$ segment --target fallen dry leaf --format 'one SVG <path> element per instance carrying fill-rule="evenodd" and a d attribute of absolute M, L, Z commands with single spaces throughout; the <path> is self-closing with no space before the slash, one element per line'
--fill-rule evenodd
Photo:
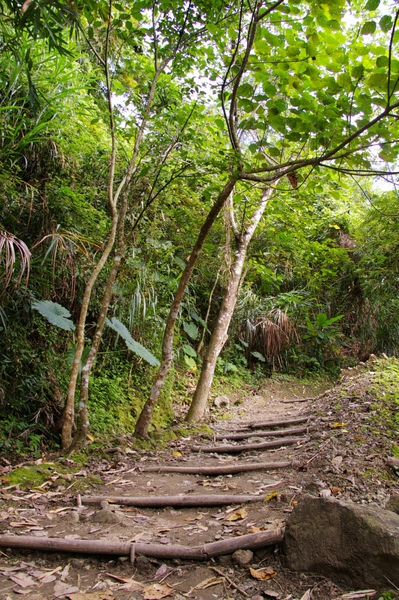
<path fill-rule="evenodd" d="M 264 499 L 264 502 L 267 502 L 275 498 L 277 498 L 277 492 L 278 491 L 274 490 L 273 491 L 267 494 Z"/>
<path fill-rule="evenodd" d="M 276 576 L 278 574 L 270 567 L 264 567 L 266 568 L 256 569 L 250 568 L 250 574 L 256 579 L 260 581 L 267 581 L 272 578 Z"/>
<path fill-rule="evenodd" d="M 303 595 L 301 598 L 301 600 L 311 600 L 311 589 L 308 589 Z"/>
<path fill-rule="evenodd" d="M 18 585 L 23 589 L 28 587 L 37 585 L 37 581 L 36 583 L 33 578 L 28 575 L 26 575 L 22 573 L 16 573 L 18 574 L 9 575 L 8 578 L 12 581 Z"/>
<path fill-rule="evenodd" d="M 198 584 L 193 588 L 191 589 L 199 590 L 203 590 L 213 586 L 216 585 L 223 583 L 223 578 L 219 577 L 211 577 L 204 580 Z"/>
<path fill-rule="evenodd" d="M 161 567 L 159 567 L 154 576 L 154 579 L 159 580 L 157 579 L 161 579 L 168 573 L 170 569 L 169 568 L 166 564 L 162 564 Z"/>
<path fill-rule="evenodd" d="M 335 422 L 337 423 L 329 424 L 330 428 L 336 429 L 339 428 L 343 428 L 347 426 L 347 423 L 345 422 Z"/>
<path fill-rule="evenodd" d="M 166 583 L 161 584 L 155 583 L 144 587 L 142 591 L 144 600 L 160 600 L 166 597 L 173 595 L 174 591 L 173 587 Z"/>
<path fill-rule="evenodd" d="M 348 593 L 341 596 L 342 600 L 362 600 L 365 598 L 370 598 L 378 593 L 376 592 L 378 591 L 371 589 L 367 589 L 369 590 L 361 590 Z"/>
<path fill-rule="evenodd" d="M 88 592 L 82 593 L 80 592 L 67 595 L 68 600 L 114 600 L 115 596 L 110 590 L 104 590 L 106 591 L 92 592 Z"/>
<path fill-rule="evenodd" d="M 226 517 L 225 516 L 225 520 L 230 521 L 235 521 L 243 519 L 247 517 L 249 515 L 248 514 L 245 508 L 242 508 L 238 510 Z"/>
<path fill-rule="evenodd" d="M 263 527 L 259 527 L 252 525 L 252 526 L 248 528 L 248 533 L 259 533 L 265 531 L 265 528 Z"/>
<path fill-rule="evenodd" d="M 131 583 L 133 582 L 141 586 L 142 589 L 145 586 L 139 582 L 134 580 L 130 578 L 123 577 L 111 574 L 112 573 L 106 573 L 105 575 L 119 582 L 124 583 Z"/>
<path fill-rule="evenodd" d="M 63 596 L 67 596 L 74 593 L 78 593 L 79 592 L 79 588 L 75 586 L 64 583 L 59 581 L 54 586 L 53 595 L 54 593 L 54 598 L 62 597 Z"/>

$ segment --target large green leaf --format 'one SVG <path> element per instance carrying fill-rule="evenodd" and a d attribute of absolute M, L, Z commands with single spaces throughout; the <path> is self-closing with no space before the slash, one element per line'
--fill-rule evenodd
<path fill-rule="evenodd" d="M 197 326 L 192 322 L 183 322 L 183 327 L 188 336 L 194 340 L 197 339 L 199 332 Z"/>
<path fill-rule="evenodd" d="M 125 342 L 128 348 L 133 352 L 151 365 L 154 366 L 159 366 L 159 362 L 157 358 L 147 349 L 139 343 L 133 339 L 129 331 L 117 318 L 114 317 L 110 320 L 106 318 L 106 324 L 119 334 Z"/>
<path fill-rule="evenodd" d="M 52 324 L 58 327 L 67 331 L 75 331 L 75 326 L 71 319 L 70 320 L 71 314 L 66 308 L 55 302 L 49 301 L 36 301 L 32 303 L 32 308 L 36 310 Z"/>

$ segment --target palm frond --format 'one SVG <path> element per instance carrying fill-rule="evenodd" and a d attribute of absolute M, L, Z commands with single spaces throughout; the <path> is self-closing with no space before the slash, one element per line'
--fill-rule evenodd
<path fill-rule="evenodd" d="M 25 276 L 26 283 L 28 281 L 30 268 L 30 261 L 31 253 L 24 241 L 18 238 L 13 234 L 4 229 L 0 229 L 0 293 L 4 292 L 7 287 L 9 286 L 16 268 L 16 264 L 19 258 L 20 266 L 20 270 L 15 282 L 16 287 L 20 284 Z"/>

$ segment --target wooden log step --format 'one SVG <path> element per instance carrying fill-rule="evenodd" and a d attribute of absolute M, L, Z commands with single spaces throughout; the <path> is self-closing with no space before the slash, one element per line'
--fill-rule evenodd
<path fill-rule="evenodd" d="M 283 529 L 276 529 L 253 534 L 249 534 L 193 547 L 188 546 L 121 542 L 115 542 L 104 540 L 73 540 L 61 538 L 40 538 L 32 536 L 22 536 L 0 535 L 0 547 L 10 548 L 51 551 L 56 552 L 72 552 L 82 554 L 96 554 L 126 556 L 144 555 L 150 557 L 166 559 L 178 558 L 183 559 L 204 560 L 223 555 L 232 553 L 239 549 L 257 549 L 283 542 Z"/>
<path fill-rule="evenodd" d="M 306 398 L 299 398 L 287 399 L 279 400 L 283 403 L 299 403 L 313 401 L 316 399 L 314 398 L 308 397 Z"/>
<path fill-rule="evenodd" d="M 234 453 L 243 452 L 251 450 L 260 450 L 280 447 L 284 446 L 297 444 L 299 442 L 303 443 L 309 441 L 309 437 L 305 437 L 301 438 L 284 438 L 276 440 L 258 443 L 242 444 L 238 444 L 234 445 L 232 444 L 208 446 L 192 446 L 191 451 L 210 453 Z"/>
<path fill-rule="evenodd" d="M 292 435 L 306 433 L 310 430 L 308 426 L 302 426 L 300 427 L 296 427 L 279 430 L 267 431 L 260 431 L 232 433 L 218 434 L 212 437 L 214 440 L 235 439 L 247 439 L 253 437 L 276 437 L 288 435 Z"/>
<path fill-rule="evenodd" d="M 279 427 L 283 427 L 287 425 L 293 425 L 307 422 L 312 419 L 312 416 L 306 415 L 302 416 L 294 417 L 291 418 L 260 422 L 251 423 L 242 428 L 237 428 L 233 431 L 245 431 L 249 429 L 268 428 Z"/>
<path fill-rule="evenodd" d="M 228 465 L 212 466 L 194 466 L 190 465 L 182 466 L 152 466 L 140 468 L 140 471 L 145 472 L 170 473 L 177 473 L 210 476 L 215 476 L 233 474 L 244 472 L 268 470 L 275 470 L 287 468 L 297 468 L 301 467 L 301 463 L 297 461 L 275 461 L 277 462 L 237 463 Z"/>
<path fill-rule="evenodd" d="M 168 507 L 191 507 L 214 506 L 249 503 L 252 502 L 263 502 L 264 495 L 255 495 L 213 494 L 187 495 L 178 496 L 148 496 L 138 497 L 116 496 L 81 496 L 80 499 L 83 504 L 99 504 L 104 501 L 113 504 L 142 507 L 155 508 Z"/>

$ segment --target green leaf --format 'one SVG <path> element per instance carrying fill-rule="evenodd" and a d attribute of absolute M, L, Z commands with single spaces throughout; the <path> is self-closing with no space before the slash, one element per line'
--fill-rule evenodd
<path fill-rule="evenodd" d="M 368 85 L 372 88 L 378 88 L 385 87 L 387 82 L 387 74 L 385 73 L 373 73 L 367 80 Z"/>
<path fill-rule="evenodd" d="M 197 326 L 192 322 L 183 322 L 183 327 L 185 331 L 190 338 L 194 340 L 197 339 L 199 332 Z"/>
<path fill-rule="evenodd" d="M 190 345 L 186 344 L 184 345 L 183 345 L 182 349 L 185 354 L 194 358 L 195 358 L 197 357 L 197 353 Z"/>
<path fill-rule="evenodd" d="M 223 369 L 225 373 L 232 372 L 237 372 L 238 370 L 237 366 L 232 363 L 227 361 L 227 362 L 224 363 L 223 368 Z"/>
<path fill-rule="evenodd" d="M 351 84 L 351 80 L 350 76 L 346 73 L 342 73 L 337 76 L 337 82 L 340 87 L 345 88 L 350 88 Z"/>
<path fill-rule="evenodd" d="M 367 35 L 372 34 L 375 32 L 376 28 L 377 25 L 375 21 L 367 21 L 363 26 L 361 30 L 361 34 L 363 35 Z"/>
<path fill-rule="evenodd" d="M 382 55 L 378 57 L 376 61 L 376 64 L 378 68 L 386 67 L 387 66 L 389 61 L 387 56 Z"/>
<path fill-rule="evenodd" d="M 253 86 L 247 83 L 244 83 L 238 87 L 238 95 L 245 98 L 249 98 L 253 95 L 254 91 L 254 90 Z"/>
<path fill-rule="evenodd" d="M 195 311 L 192 311 L 190 315 L 191 317 L 203 327 L 209 331 L 206 321 L 199 316 Z"/>
<path fill-rule="evenodd" d="M 359 79 L 363 76 L 364 72 L 364 68 L 363 64 L 360 64 L 353 67 L 351 73 L 353 78 L 358 79 Z"/>
<path fill-rule="evenodd" d="M 387 32 L 391 29 L 392 25 L 392 17 L 389 15 L 385 15 L 380 19 L 379 23 L 380 27 L 383 32 Z"/>
<path fill-rule="evenodd" d="M 316 318 L 316 322 L 320 327 L 324 327 L 328 320 L 327 317 L 328 316 L 324 313 L 319 313 Z"/>
<path fill-rule="evenodd" d="M 373 11 L 377 9 L 380 3 L 380 0 L 368 0 L 368 1 L 365 7 L 365 10 Z"/>
<path fill-rule="evenodd" d="M 80 377 L 82 372 L 83 367 L 85 364 L 88 357 L 90 351 L 90 347 L 85 346 L 83 350 L 82 356 L 80 362 L 78 372 L 78 377 Z M 67 363 L 72 367 L 75 358 L 76 352 L 76 347 L 75 345 L 70 347 L 67 351 L 66 355 Z"/>
<path fill-rule="evenodd" d="M 36 301 L 32 303 L 32 308 L 36 310 L 52 324 L 58 327 L 67 331 L 75 331 L 75 326 L 73 322 L 69 317 L 71 317 L 71 313 L 65 308 L 59 304 L 55 302 L 49 301 Z"/>
<path fill-rule="evenodd" d="M 128 348 L 137 355 L 148 363 L 153 366 L 159 366 L 159 361 L 152 353 L 139 343 L 133 339 L 129 331 L 117 318 L 114 317 L 110 320 L 106 318 L 106 324 L 119 334 L 125 342 Z"/>
<path fill-rule="evenodd" d="M 195 360 L 192 358 L 186 355 L 184 355 L 184 361 L 188 368 L 193 371 L 195 372 L 197 370 L 197 366 Z"/>
<path fill-rule="evenodd" d="M 256 352 L 251 352 L 252 356 L 253 356 L 262 362 L 265 362 L 265 358 L 261 353 L 254 351 Z"/>

